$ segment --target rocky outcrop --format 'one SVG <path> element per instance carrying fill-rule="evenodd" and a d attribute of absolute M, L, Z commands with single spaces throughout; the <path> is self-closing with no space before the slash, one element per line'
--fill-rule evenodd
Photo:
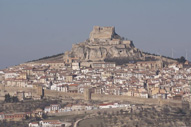
<path fill-rule="evenodd" d="M 124 45 L 111 45 L 105 46 L 101 45 L 97 46 L 87 45 L 83 44 L 85 45 L 74 45 L 72 48 L 71 55 L 76 58 L 78 58 L 82 60 L 89 61 L 87 60 L 96 61 L 103 60 L 107 58 L 124 57 L 128 57 L 130 59 L 143 59 L 143 57 L 141 51 L 133 47 L 131 47 Z"/>
<path fill-rule="evenodd" d="M 66 55 L 70 56 L 70 57 L 78 59 L 81 61 L 103 61 L 104 59 L 111 58 L 121 57 L 122 58 L 127 58 L 131 60 L 144 60 L 144 57 L 141 51 L 135 47 L 132 41 L 130 40 L 125 40 L 115 33 L 115 28 L 113 27 L 100 27 L 96 26 L 90 34 L 90 38 L 84 42 L 78 44 L 74 44 L 72 47 L 72 50 L 68 53 Z"/>

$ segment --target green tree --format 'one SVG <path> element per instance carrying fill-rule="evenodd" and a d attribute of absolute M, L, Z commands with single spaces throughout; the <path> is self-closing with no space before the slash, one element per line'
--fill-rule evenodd
<path fill-rule="evenodd" d="M 19 102 L 19 100 L 17 96 L 14 96 L 11 98 L 12 102 L 17 103 L 15 102 Z"/>
<path fill-rule="evenodd" d="M 36 121 L 38 121 L 43 120 L 39 117 L 35 117 Z"/>
<path fill-rule="evenodd" d="M 43 119 L 46 119 L 48 117 L 46 113 L 43 113 L 42 116 Z"/>
<path fill-rule="evenodd" d="M 100 117 L 101 113 L 99 110 L 97 113 Z"/>
<path fill-rule="evenodd" d="M 117 125 L 117 119 L 118 121 L 117 117 L 114 117 L 113 121 L 115 125 L 116 123 Z"/>
<path fill-rule="evenodd" d="M 183 63 L 187 62 L 186 61 L 186 60 L 182 55 L 178 60 L 178 62 Z"/>
<path fill-rule="evenodd" d="M 11 102 L 11 98 L 9 94 L 6 94 L 5 96 L 5 100 L 3 101 L 7 102 Z"/>
<path fill-rule="evenodd" d="M 103 114 L 106 115 L 107 115 L 107 111 L 104 111 Z"/>
<path fill-rule="evenodd" d="M 27 114 L 25 117 L 26 120 L 30 119 L 30 118 Z"/>
<path fill-rule="evenodd" d="M 108 117 L 111 121 L 112 118 L 112 115 L 108 113 Z"/>
<path fill-rule="evenodd" d="M 123 109 L 120 110 L 121 116 L 123 113 Z"/>

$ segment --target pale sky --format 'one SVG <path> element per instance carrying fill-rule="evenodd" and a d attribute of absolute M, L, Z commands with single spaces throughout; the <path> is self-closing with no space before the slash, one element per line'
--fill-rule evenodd
<path fill-rule="evenodd" d="M 143 51 L 162 55 L 171 56 L 171 50 L 174 49 L 174 57 L 186 56 L 186 51 L 187 49 L 189 61 L 191 58 L 191 0 L 93 0 L 19 0 L 0 0 L 0 69 L 43 57 L 62 53 L 71 49 L 72 44 L 81 42 L 85 40 L 89 37 L 89 34 L 95 25 L 104 26 L 115 26 L 116 33 L 126 38 L 133 40 L 135 46 Z"/>

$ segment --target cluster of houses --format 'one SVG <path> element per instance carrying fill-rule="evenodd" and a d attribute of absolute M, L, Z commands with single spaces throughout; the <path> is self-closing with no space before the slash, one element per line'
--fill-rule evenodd
<path fill-rule="evenodd" d="M 79 104 L 67 104 L 67 105 L 63 107 L 62 108 L 60 104 L 52 104 L 49 106 L 45 107 L 43 112 L 46 113 L 57 114 L 65 112 L 69 112 L 74 111 L 74 112 L 79 111 L 86 111 L 100 109 L 104 109 L 119 108 L 123 108 L 130 111 L 130 110 L 135 109 L 135 106 L 133 105 L 127 104 L 111 103 L 104 103 L 102 104 L 95 105 Z M 70 123 L 65 123 L 61 122 L 58 120 L 43 120 L 39 122 L 33 122 L 29 123 L 29 127 L 63 127 L 67 124 L 69 124 Z"/>
<path fill-rule="evenodd" d="M 19 121 L 25 119 L 27 119 L 27 116 L 29 118 L 33 118 L 37 117 L 42 118 L 43 112 L 43 110 L 39 108 L 31 112 L 23 112 L 9 113 L 0 112 L 0 120 L 15 121 Z"/>
<path fill-rule="evenodd" d="M 96 110 L 95 114 L 99 113 L 96 111 L 100 111 L 100 109 L 113 109 L 118 108 L 123 110 L 120 110 L 120 111 L 128 113 L 137 112 L 137 113 L 145 109 L 152 108 L 152 106 L 146 105 L 142 106 L 138 106 L 124 103 L 111 102 L 107 102 L 107 103 L 98 104 L 93 106 L 94 105 L 80 104 L 69 104 L 63 107 L 60 106 L 60 104 L 51 104 L 51 105 L 44 108 L 44 113 L 58 114 L 60 113 L 74 111 L 74 112 L 79 111 L 83 111 Z M 33 122 L 29 123 L 29 127 L 64 127 L 71 124 L 66 122 L 62 122 L 58 120 L 44 120 L 37 122 Z M 102 110 L 105 111 L 107 110 Z"/>
<path fill-rule="evenodd" d="M 18 121 L 25 120 L 29 118 L 33 118 L 37 117 L 43 119 L 42 116 L 43 118 L 43 113 L 45 113 L 45 110 L 43 110 L 39 108 L 31 112 L 24 112 L 10 113 L 6 113 L 0 112 L 0 120 L 13 121 Z M 38 122 L 33 122 L 29 123 L 29 127 L 66 127 L 66 125 L 71 125 L 71 123 L 63 122 L 62 122 L 58 120 L 42 120 Z M 51 106 L 54 107 L 54 105 Z M 53 110 L 55 110 L 54 108 Z"/>
<path fill-rule="evenodd" d="M 127 104 L 111 103 L 105 103 L 96 105 L 90 104 L 68 104 L 63 107 L 62 108 L 60 104 L 51 104 L 50 106 L 46 106 L 44 109 L 44 113 L 61 113 L 65 112 L 78 111 L 84 111 L 95 110 L 99 109 L 114 108 L 120 108 L 129 107 L 130 105 L 131 104 Z"/>
<path fill-rule="evenodd" d="M 83 93 L 85 87 L 91 87 L 93 93 L 97 94 L 114 95 L 123 95 L 136 97 L 147 98 L 179 99 L 185 98 L 189 98 L 190 95 L 191 67 L 188 62 L 186 67 L 185 65 L 178 63 L 174 63 L 165 67 L 162 67 L 162 63 L 159 61 L 147 61 L 134 63 L 130 63 L 126 65 L 122 65 L 120 66 L 110 62 L 105 62 L 93 63 L 88 67 L 79 65 L 80 63 L 75 62 L 68 65 L 61 61 L 57 61 L 53 62 L 48 62 L 44 63 L 36 62 L 27 63 L 5 69 L 0 71 L 0 75 L 1 83 L 5 86 L 12 86 L 19 87 L 32 88 L 36 86 L 41 86 L 45 89 L 49 89 L 51 90 L 72 93 Z"/>
<path fill-rule="evenodd" d="M 66 127 L 64 123 L 63 123 L 59 120 L 44 120 L 37 122 L 33 122 L 29 123 L 29 127 Z"/>
<path fill-rule="evenodd" d="M 48 114 L 56 114 L 68 112 L 85 111 L 95 110 L 104 109 L 119 108 L 123 108 L 128 110 L 133 108 L 134 106 L 135 105 L 125 104 L 121 104 L 114 102 L 116 103 L 112 103 L 94 104 L 68 104 L 62 107 L 61 106 L 60 104 L 51 104 L 50 106 L 46 106 L 44 109 L 44 110 L 39 108 L 31 112 L 25 112 L 9 113 L 5 113 L 1 112 L 0 115 L 0 120 L 15 121 L 26 120 L 24 119 L 30 118 L 34 118 L 36 117 L 44 119 L 43 118 L 43 113 Z M 29 127 L 65 127 L 66 125 L 70 125 L 70 123 L 64 122 L 62 122 L 58 120 L 42 120 L 38 122 L 31 122 L 29 123 Z"/>

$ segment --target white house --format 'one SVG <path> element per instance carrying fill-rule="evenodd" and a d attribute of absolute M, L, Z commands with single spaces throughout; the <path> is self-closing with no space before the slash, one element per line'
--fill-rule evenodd
<path fill-rule="evenodd" d="M 29 122 L 29 127 L 40 127 L 38 123 L 36 122 L 31 122 L 30 124 Z"/>
<path fill-rule="evenodd" d="M 51 111 L 56 112 L 58 112 L 61 107 L 60 104 L 52 104 L 50 105 Z"/>
<path fill-rule="evenodd" d="M 106 104 L 100 104 L 99 107 L 100 109 L 111 108 L 115 105 L 112 103 L 108 103 Z"/>
<path fill-rule="evenodd" d="M 3 112 L 0 112 L 0 120 L 2 120 L 6 117 L 5 116 Z"/>
<path fill-rule="evenodd" d="M 44 109 L 44 112 L 47 113 L 51 112 L 51 107 L 50 106 L 46 106 Z"/>
<path fill-rule="evenodd" d="M 40 127 L 62 127 L 62 123 L 58 120 L 43 120 L 39 122 Z"/>
<path fill-rule="evenodd" d="M 73 110 L 71 111 L 78 111 L 86 109 L 85 108 L 85 106 L 83 105 L 72 105 L 71 109 Z"/>
<path fill-rule="evenodd" d="M 19 74 L 15 72 L 6 72 L 5 75 L 5 79 L 8 79 L 17 77 Z"/>

